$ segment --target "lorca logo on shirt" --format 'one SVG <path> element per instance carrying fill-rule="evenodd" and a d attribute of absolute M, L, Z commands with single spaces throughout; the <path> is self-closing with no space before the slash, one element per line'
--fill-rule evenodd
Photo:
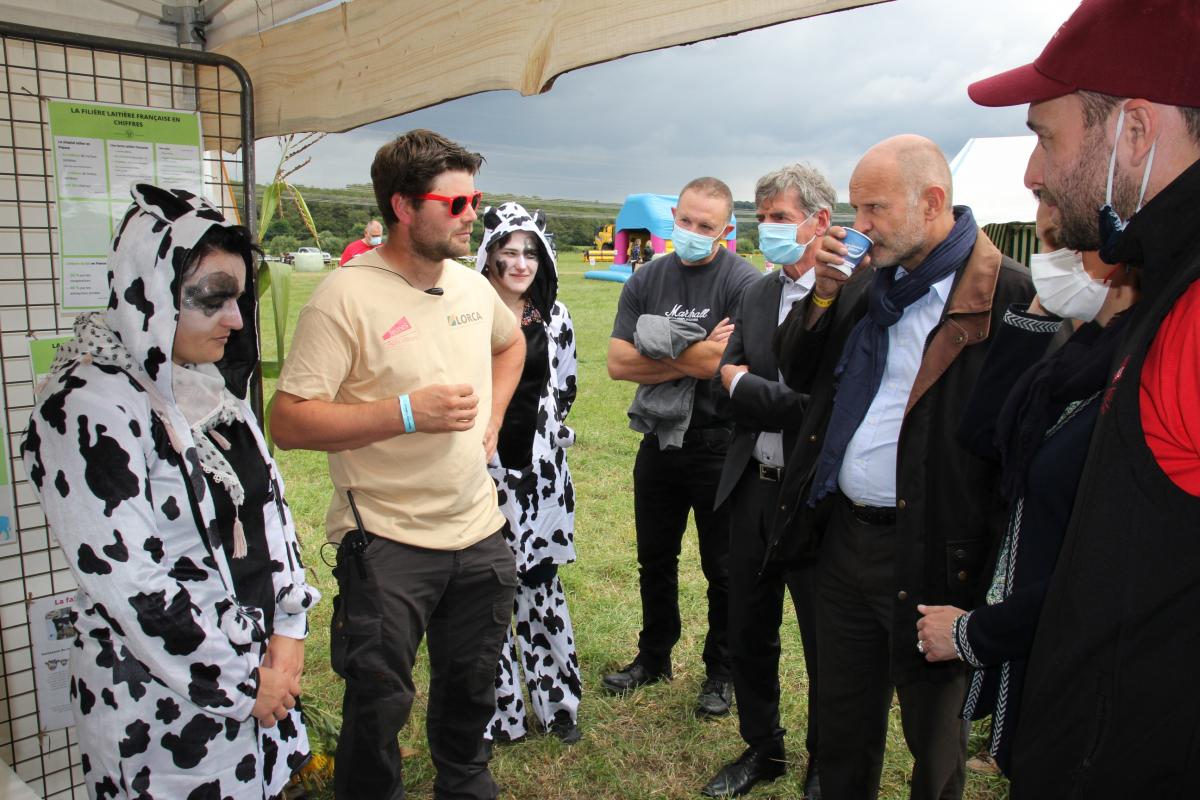
<path fill-rule="evenodd" d="M 447 320 L 450 327 L 456 327 L 481 322 L 484 320 L 482 313 L 475 311 L 470 311 L 457 314 L 453 314 L 447 315 Z"/>
<path fill-rule="evenodd" d="M 707 308 L 701 310 L 693 309 L 684 309 L 680 304 L 676 304 L 672 309 L 665 314 L 665 316 L 695 321 L 705 319 L 708 315 L 711 309 Z"/>

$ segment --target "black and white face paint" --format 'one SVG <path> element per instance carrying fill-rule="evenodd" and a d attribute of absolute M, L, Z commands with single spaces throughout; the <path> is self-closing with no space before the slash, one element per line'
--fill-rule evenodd
<path fill-rule="evenodd" d="M 217 251 L 204 256 L 180 289 L 180 309 L 172 353 L 173 361 L 178 364 L 199 364 L 216 362 L 222 357 L 231 332 L 242 328 L 243 322 L 237 300 L 245 289 L 246 267 L 243 258 L 239 254 Z"/>
<path fill-rule="evenodd" d="M 208 317 L 216 316 L 231 300 L 235 302 L 241 293 L 241 288 L 235 276 L 222 272 L 216 272 L 204 276 L 192 283 L 187 283 L 182 287 L 181 310 L 198 311 Z"/>

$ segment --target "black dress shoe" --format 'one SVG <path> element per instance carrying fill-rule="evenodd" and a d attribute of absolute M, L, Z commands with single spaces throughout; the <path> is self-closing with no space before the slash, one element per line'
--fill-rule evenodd
<path fill-rule="evenodd" d="M 822 796 L 819 777 L 817 758 L 810 757 L 805 776 L 804 785 L 804 797 L 808 800 L 822 800 Z"/>
<path fill-rule="evenodd" d="M 617 672 L 607 674 L 602 677 L 602 687 L 607 691 L 614 694 L 624 694 L 642 686 L 670 679 L 669 673 L 651 672 L 639 662 L 635 661 Z"/>
<path fill-rule="evenodd" d="M 697 700 L 696 715 L 704 717 L 718 717 L 727 715 L 730 711 L 733 697 L 731 682 L 711 678 L 707 678 L 702 685 Z"/>
<path fill-rule="evenodd" d="M 758 782 L 772 781 L 784 774 L 786 767 L 784 750 L 780 747 L 765 749 L 748 749 L 734 762 L 723 767 L 700 791 L 703 796 L 713 798 L 737 797 L 749 792 Z"/>

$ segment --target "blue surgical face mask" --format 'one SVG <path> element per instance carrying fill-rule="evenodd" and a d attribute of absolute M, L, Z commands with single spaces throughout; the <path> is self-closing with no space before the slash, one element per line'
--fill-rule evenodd
<path fill-rule="evenodd" d="M 1119 112 L 1107 180 L 1105 203 L 1099 210 L 1100 246 L 1099 252 L 1102 259 L 1109 263 L 1116 263 L 1120 259 L 1113 253 L 1129 220 L 1121 218 L 1112 205 L 1112 190 L 1115 173 L 1117 150 L 1123 127 L 1124 115 L 1124 105 Z M 1148 155 L 1134 214 L 1141 210 L 1153 164 L 1157 140 L 1152 145 Z"/>
<path fill-rule="evenodd" d="M 375 246 L 379 246 L 382 242 L 382 236 L 371 236 L 368 241 L 370 245 Z"/>
<path fill-rule="evenodd" d="M 683 229 L 676 223 L 673 228 L 672 237 L 675 252 L 683 262 L 691 263 L 703 261 L 710 256 L 717 237 L 708 237 Z"/>
<path fill-rule="evenodd" d="M 760 223 L 758 227 L 759 235 L 759 247 L 766 260 L 778 265 L 791 265 L 797 263 L 803 256 L 808 245 L 815 239 L 815 235 L 803 243 L 797 242 L 798 229 L 803 222 L 798 224 L 784 223 Z M 808 220 L 811 214 L 804 221 Z"/>

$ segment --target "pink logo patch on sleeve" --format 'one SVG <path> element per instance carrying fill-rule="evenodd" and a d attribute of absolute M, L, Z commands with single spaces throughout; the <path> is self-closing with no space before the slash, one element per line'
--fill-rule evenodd
<path fill-rule="evenodd" d="M 385 341 L 411 330 L 412 326 L 406 317 L 402 317 L 382 335 L 383 340 Z"/>

